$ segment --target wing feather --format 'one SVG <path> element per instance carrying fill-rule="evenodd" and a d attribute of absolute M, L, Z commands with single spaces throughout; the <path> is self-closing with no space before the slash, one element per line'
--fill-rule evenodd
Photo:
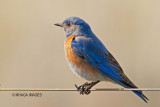
<path fill-rule="evenodd" d="M 91 38 L 83 37 L 74 37 L 76 38 L 72 40 L 71 45 L 72 48 L 77 55 L 88 63 L 96 69 L 103 73 L 104 74 L 115 82 L 127 88 L 128 87 L 134 88 L 136 87 L 127 77 L 123 72 L 123 71 L 119 64 L 109 51 L 104 47 L 102 43 L 97 42 Z"/>
<path fill-rule="evenodd" d="M 123 71 L 119 64 L 116 60 L 104 46 L 99 40 L 99 39 L 95 37 L 95 39 L 93 38 L 89 38 L 81 36 L 82 37 L 76 37 L 72 40 L 71 45 L 71 47 L 77 55 L 92 66 L 96 69 L 101 72 L 115 82 L 122 86 L 126 88 L 137 88 L 128 78 L 123 72 Z M 143 100 L 147 103 L 148 98 L 143 94 L 141 90 L 137 90 L 139 91 L 132 91 L 136 94 Z"/>

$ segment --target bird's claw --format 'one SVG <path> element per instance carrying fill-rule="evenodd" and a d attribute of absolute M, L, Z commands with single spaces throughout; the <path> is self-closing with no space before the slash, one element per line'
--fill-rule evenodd
<path fill-rule="evenodd" d="M 87 94 L 86 95 L 90 94 L 91 91 L 90 90 L 91 86 L 90 88 L 90 83 L 86 83 L 88 82 L 84 83 L 83 85 L 79 86 L 75 85 L 75 86 L 77 89 L 77 91 L 79 91 L 81 95 Z"/>

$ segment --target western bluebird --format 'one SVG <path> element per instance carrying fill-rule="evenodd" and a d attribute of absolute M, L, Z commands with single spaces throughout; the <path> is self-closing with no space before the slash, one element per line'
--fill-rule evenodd
<path fill-rule="evenodd" d="M 77 17 L 70 17 L 63 21 L 63 23 L 58 23 L 54 25 L 62 27 L 65 33 L 65 37 L 66 37 L 64 44 L 65 52 L 66 59 L 70 67 L 74 73 L 83 78 L 94 82 L 88 83 L 87 82 L 80 86 L 75 85 L 78 91 L 80 91 L 80 94 L 89 94 L 92 87 L 101 81 L 108 81 L 119 84 L 120 85 L 126 88 L 137 88 L 128 78 L 124 73 L 118 62 L 116 60 L 112 55 L 105 47 L 92 31 L 89 25 L 83 20 Z M 148 98 L 140 91 L 134 90 L 133 92 L 146 102 L 147 102 Z"/>

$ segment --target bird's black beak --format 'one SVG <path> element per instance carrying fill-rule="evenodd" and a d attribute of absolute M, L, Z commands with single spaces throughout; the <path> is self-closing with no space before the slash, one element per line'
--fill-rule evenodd
<path fill-rule="evenodd" d="M 61 27 L 62 27 L 63 24 L 61 23 L 57 23 L 53 25 L 55 25 Z"/>

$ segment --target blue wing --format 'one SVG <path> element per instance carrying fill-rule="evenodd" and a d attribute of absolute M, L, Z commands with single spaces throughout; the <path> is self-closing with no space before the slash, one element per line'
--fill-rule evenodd
<path fill-rule="evenodd" d="M 122 86 L 126 88 L 137 88 L 127 77 L 123 72 L 122 68 L 120 66 L 116 60 L 115 59 L 98 39 L 99 38 L 92 38 L 86 37 L 80 36 L 82 37 L 76 37 L 72 40 L 71 45 L 72 48 L 77 55 L 92 66 L 96 69 L 101 72 L 115 82 Z M 139 96 L 145 101 L 146 101 L 147 97 L 145 97 L 142 93 L 142 91 L 132 91 L 135 93 Z"/>

